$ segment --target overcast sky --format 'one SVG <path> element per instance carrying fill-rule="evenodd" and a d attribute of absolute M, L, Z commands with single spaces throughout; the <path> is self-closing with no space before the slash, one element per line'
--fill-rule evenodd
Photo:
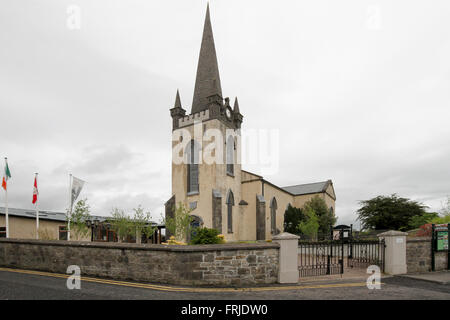
<path fill-rule="evenodd" d="M 354 223 L 359 200 L 394 193 L 423 202 L 436 211 L 450 191 L 450 2 L 446 0 L 385 0 L 304 0 L 213 0 L 211 4 L 211 14 L 224 96 L 239 97 L 240 109 L 244 117 L 243 129 L 270 129 L 279 131 L 279 169 L 264 178 L 280 186 L 284 186 L 332 179 L 336 190 L 338 223 Z M 94 215 L 108 215 L 114 206 L 129 210 L 141 204 L 158 219 L 163 211 L 163 204 L 171 195 L 171 135 L 172 121 L 169 114 L 179 87 L 183 106 L 190 111 L 206 6 L 205 0 L 71 0 L 2 0 L 0 11 L 0 157 L 8 156 L 12 176 L 9 195 L 10 207 L 31 208 L 34 172 L 39 172 L 40 208 L 50 210 L 64 211 L 68 202 L 68 172 L 87 182 L 80 196 L 89 200 Z M 81 9 L 81 29 L 68 28 L 71 4 Z M 243 168 L 260 174 L 263 170 L 254 165 Z M 0 192 L 0 201 L 3 206 L 4 192 Z"/>

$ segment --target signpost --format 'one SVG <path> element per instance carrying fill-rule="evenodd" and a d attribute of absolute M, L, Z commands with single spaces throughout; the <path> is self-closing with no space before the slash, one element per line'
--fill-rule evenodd
<path fill-rule="evenodd" d="M 450 224 L 442 224 L 436 225 L 432 224 L 432 258 L 431 262 L 432 266 L 432 271 L 435 271 L 435 252 L 439 252 L 446 251 L 448 252 L 447 259 L 447 269 L 450 270 L 450 252 L 449 241 L 448 237 L 450 233 Z"/>

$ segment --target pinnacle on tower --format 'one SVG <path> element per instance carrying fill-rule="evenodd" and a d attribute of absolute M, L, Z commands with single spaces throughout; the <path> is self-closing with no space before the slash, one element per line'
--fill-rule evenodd
<path fill-rule="evenodd" d="M 234 107 L 233 109 L 234 113 L 238 114 L 240 113 L 238 99 L 236 96 L 235 100 Z"/>
<path fill-rule="evenodd" d="M 192 108 L 191 114 L 206 110 L 209 102 L 209 97 L 216 96 L 216 98 L 222 99 L 222 92 L 219 72 L 216 52 L 210 16 L 209 3 L 207 8 L 202 41 L 199 58 L 197 72 Z"/>
<path fill-rule="evenodd" d="M 170 108 L 170 113 L 173 120 L 173 129 L 179 128 L 178 127 L 178 123 L 179 119 L 185 116 L 186 112 L 182 107 L 181 102 L 179 91 L 178 89 L 177 91 L 176 98 L 174 107 L 171 110 Z"/>
<path fill-rule="evenodd" d="M 174 108 L 182 108 L 181 101 L 179 93 L 179 92 L 178 88 L 177 91 L 175 103 Z"/>

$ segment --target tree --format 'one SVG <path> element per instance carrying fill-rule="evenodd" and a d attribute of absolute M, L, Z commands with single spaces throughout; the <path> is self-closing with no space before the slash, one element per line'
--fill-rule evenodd
<path fill-rule="evenodd" d="M 441 213 L 441 215 L 445 217 L 446 216 L 450 216 L 450 196 L 448 196 L 447 199 L 447 201 L 445 205 L 443 205 L 443 206 L 440 213 Z"/>
<path fill-rule="evenodd" d="M 333 211 L 328 207 L 324 199 L 318 196 L 314 196 L 312 199 L 305 203 L 304 208 L 306 211 L 313 210 L 318 219 L 319 226 L 318 233 L 324 235 L 328 235 L 332 226 L 336 223 L 336 218 Z"/>
<path fill-rule="evenodd" d="M 179 203 L 175 210 L 174 218 L 168 217 L 165 218 L 164 221 L 166 228 L 169 232 L 175 236 L 176 240 L 181 241 L 187 241 L 191 233 L 193 219 L 191 215 L 190 216 L 191 211 L 184 206 L 182 202 Z"/>
<path fill-rule="evenodd" d="M 315 212 L 311 207 L 310 207 L 305 208 L 306 221 L 302 221 L 298 226 L 299 229 L 303 235 L 312 240 L 316 240 L 319 228 L 320 227 L 319 218 Z"/>
<path fill-rule="evenodd" d="M 425 210 L 426 206 L 421 203 L 405 198 L 398 197 L 395 193 L 390 196 L 379 196 L 369 200 L 360 201 L 361 208 L 357 212 L 358 218 L 361 222 L 361 228 L 364 230 L 372 229 L 379 230 L 387 230 L 389 229 L 403 231 L 414 229 L 415 226 L 422 221 L 422 217 L 430 217 L 429 214 Z"/>
<path fill-rule="evenodd" d="M 131 221 L 131 225 L 133 226 L 136 231 L 136 243 L 141 243 L 141 236 L 144 235 L 148 242 L 148 238 L 152 236 L 157 228 L 158 227 L 154 226 L 151 220 L 151 216 L 150 212 L 145 212 L 140 204 L 138 207 L 133 209 L 134 215 Z"/>
<path fill-rule="evenodd" d="M 83 199 L 78 201 L 75 206 L 70 216 L 68 213 L 67 217 L 68 223 L 70 218 L 70 227 L 71 239 L 77 240 L 81 240 L 85 238 L 89 237 L 91 230 L 88 226 L 87 223 L 88 220 L 92 220 L 90 213 L 90 207 L 87 203 L 87 199 Z"/>
<path fill-rule="evenodd" d="M 302 232 L 299 228 L 300 223 L 306 220 L 306 216 L 303 212 L 303 210 L 299 208 L 293 207 L 289 203 L 288 207 L 285 212 L 284 217 L 284 231 L 293 234 L 299 235 Z"/>
<path fill-rule="evenodd" d="M 440 214 L 436 214 L 436 217 L 435 217 L 427 222 L 429 223 L 436 224 L 449 224 L 450 222 L 450 196 L 448 196 L 447 201 L 445 205 L 444 204 L 441 210 L 440 209 Z"/>
<path fill-rule="evenodd" d="M 111 213 L 112 217 L 107 221 L 111 224 L 111 229 L 116 233 L 118 240 L 119 243 L 125 240 L 126 240 L 127 236 L 131 234 L 133 225 L 130 217 L 126 214 L 124 210 L 116 208 L 113 208 Z"/>
<path fill-rule="evenodd" d="M 409 221 L 409 225 L 408 230 L 415 229 L 416 229 L 425 224 L 429 223 L 429 222 L 434 220 L 437 218 L 439 218 L 438 213 L 433 212 L 429 213 L 428 214 L 427 212 L 422 215 L 418 215 L 411 217 Z"/>

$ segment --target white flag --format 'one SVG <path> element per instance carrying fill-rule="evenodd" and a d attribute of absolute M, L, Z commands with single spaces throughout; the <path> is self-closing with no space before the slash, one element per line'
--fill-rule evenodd
<path fill-rule="evenodd" d="M 73 177 L 72 183 L 72 187 L 71 194 L 72 194 L 71 199 L 71 207 L 73 207 L 74 202 L 75 202 L 79 195 L 83 187 L 85 182 L 79 178 Z"/>

